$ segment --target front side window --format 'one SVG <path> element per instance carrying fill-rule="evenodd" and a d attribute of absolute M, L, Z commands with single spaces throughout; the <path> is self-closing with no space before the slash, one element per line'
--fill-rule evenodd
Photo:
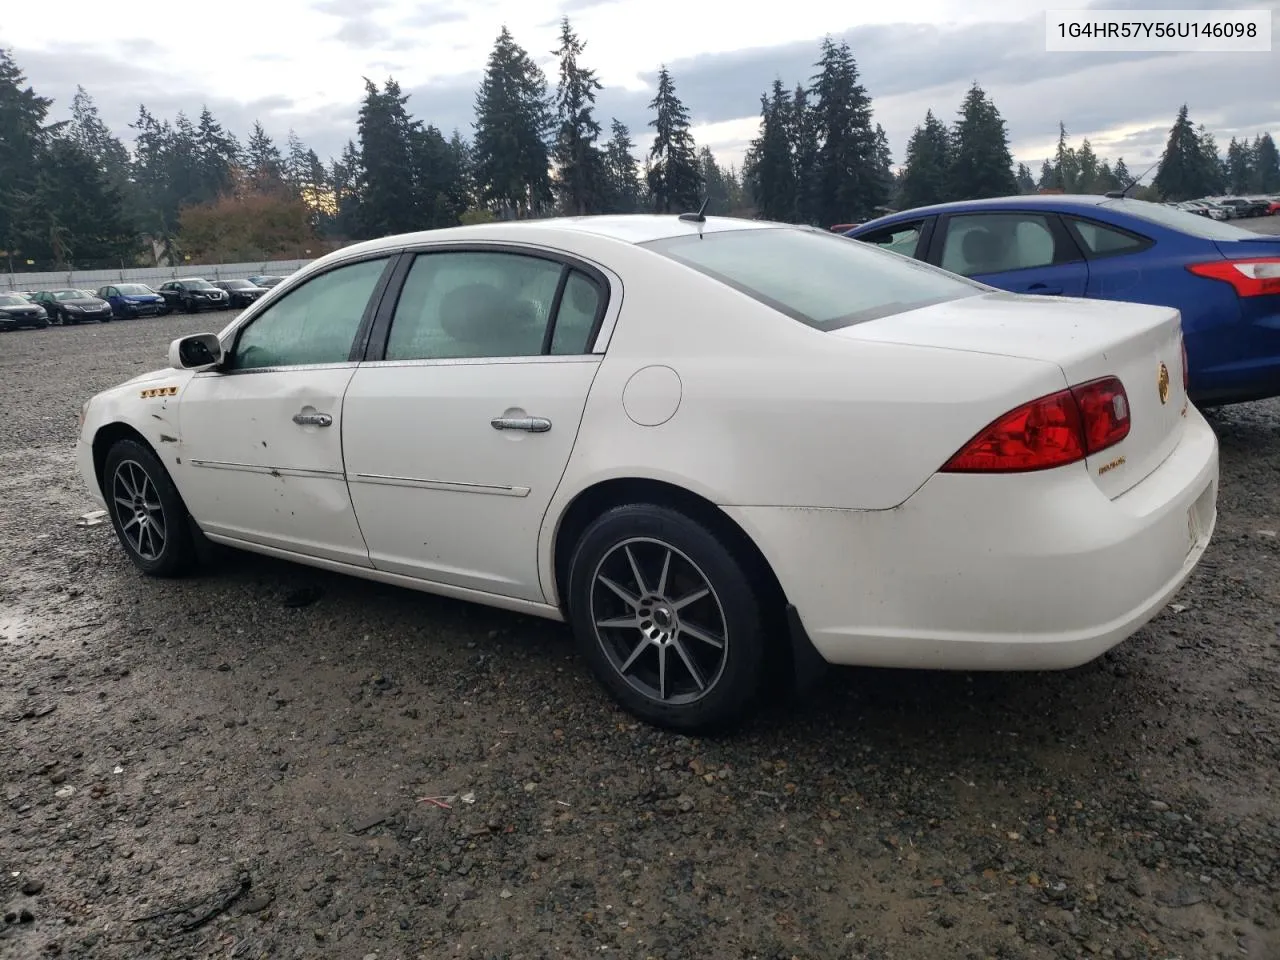
<path fill-rule="evenodd" d="M 987 287 L 946 273 L 922 262 L 889 255 L 868 244 L 823 231 L 786 227 L 768 227 L 712 232 L 650 241 L 643 246 L 703 273 L 799 321 L 821 330 L 831 330 L 939 303 L 989 292 Z"/>
<path fill-rule="evenodd" d="M 343 362 L 347 361 L 367 306 L 389 259 L 384 257 L 345 265 L 316 276 L 290 292 L 252 320 L 240 333 L 228 363 L 228 369 L 237 370 Z"/>
<path fill-rule="evenodd" d="M 541 355 L 564 265 L 544 258 L 511 253 L 460 251 L 418 254 L 408 274 L 396 308 L 385 353 L 385 360 L 398 360 L 527 357 Z"/>
<path fill-rule="evenodd" d="M 1072 258 L 1065 255 L 1059 256 L 1054 233 L 1047 216 L 1033 213 L 993 213 L 953 216 L 948 220 L 941 262 L 943 268 L 966 277 L 1047 266 Z"/>

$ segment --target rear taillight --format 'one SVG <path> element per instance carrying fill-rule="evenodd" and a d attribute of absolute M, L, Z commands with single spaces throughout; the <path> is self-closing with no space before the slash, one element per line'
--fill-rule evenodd
<path fill-rule="evenodd" d="M 1105 377 L 1034 400 L 1000 417 L 971 440 L 942 468 L 941 472 L 1026 472 L 1054 468 L 1081 460 L 1123 440 L 1130 431 L 1129 407 L 1124 387 L 1117 377 Z"/>
<path fill-rule="evenodd" d="M 1218 260 L 1187 265 L 1187 269 L 1195 275 L 1226 282 L 1232 285 L 1239 297 L 1253 297 L 1269 295 L 1280 295 L 1280 256 L 1229 260 Z"/>
<path fill-rule="evenodd" d="M 1189 364 L 1187 351 L 1184 338 L 1180 342 L 1181 349 L 1182 369 L 1182 378 L 1185 393 L 1189 388 Z"/>

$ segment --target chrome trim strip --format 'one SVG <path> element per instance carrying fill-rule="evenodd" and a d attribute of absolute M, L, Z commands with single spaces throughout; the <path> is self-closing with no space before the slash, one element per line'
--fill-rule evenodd
<path fill-rule="evenodd" d="M 356 474 L 348 477 L 348 481 L 362 483 L 435 490 L 517 497 L 526 497 L 530 492 L 530 487 L 410 478 L 370 474 Z"/>
<path fill-rule="evenodd" d="M 360 365 L 367 368 L 413 367 L 436 366 L 514 364 L 534 363 L 545 364 L 550 362 L 563 363 L 600 362 L 602 356 L 598 354 L 575 354 L 571 355 L 538 355 L 522 357 L 476 358 L 454 358 L 366 361 Z"/>
<path fill-rule="evenodd" d="M 204 468 L 226 470 L 285 477 L 343 480 L 345 476 L 342 471 L 336 471 L 302 468 L 275 467 L 267 465 L 196 459 L 187 459 L 190 465 Z"/>
<path fill-rule="evenodd" d="M 351 361 L 328 363 L 264 367 L 225 371 L 211 370 L 198 371 L 194 376 L 207 378 L 214 377 L 226 377 L 257 374 L 299 372 L 350 369 L 355 369 L 359 364 Z"/>

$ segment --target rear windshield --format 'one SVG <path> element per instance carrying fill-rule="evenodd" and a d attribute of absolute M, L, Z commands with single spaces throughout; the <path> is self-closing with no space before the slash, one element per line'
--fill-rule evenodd
<path fill-rule="evenodd" d="M 220 284 L 224 289 L 232 290 L 233 289 L 248 289 L 255 286 L 246 280 L 231 280 L 229 281 L 225 281 Z"/>
<path fill-rule="evenodd" d="M 990 288 L 923 263 L 835 234 L 788 227 L 734 230 L 648 241 L 644 246 L 688 266 L 816 329 L 827 331 L 923 307 L 988 292 Z"/>
<path fill-rule="evenodd" d="M 1257 239 L 1258 234 L 1227 223 L 1217 221 L 1183 210 L 1155 203 L 1128 198 L 1105 200 L 1099 207 L 1120 211 L 1174 230 L 1204 239 L 1215 240 L 1234 240 Z"/>

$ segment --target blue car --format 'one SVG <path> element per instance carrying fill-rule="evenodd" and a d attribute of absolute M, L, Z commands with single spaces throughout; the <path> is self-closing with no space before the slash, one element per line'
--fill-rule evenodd
<path fill-rule="evenodd" d="M 1268 236 L 1163 205 L 1118 196 L 1030 195 L 942 204 L 900 212 L 868 222 L 843 234 L 927 262 L 1004 290 L 1022 294 L 1096 298 L 1175 307 L 1180 310 L 1189 365 L 1191 399 L 1204 407 L 1280 396 L 1280 236 Z"/>
<path fill-rule="evenodd" d="M 135 318 L 145 316 L 157 316 L 168 312 L 164 298 L 147 285 L 139 283 L 119 283 L 98 288 L 97 296 L 111 304 L 113 319 Z"/>

